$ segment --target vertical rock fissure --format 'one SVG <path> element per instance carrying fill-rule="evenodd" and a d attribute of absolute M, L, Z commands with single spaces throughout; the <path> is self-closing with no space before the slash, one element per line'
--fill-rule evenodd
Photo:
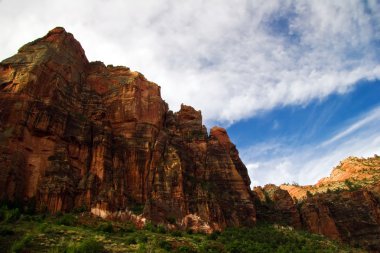
<path fill-rule="evenodd" d="M 203 126 L 201 112 L 183 104 L 179 112 L 173 113 L 161 97 L 159 86 L 146 80 L 144 76 L 125 67 L 106 65 L 100 62 L 88 62 L 79 43 L 62 28 L 55 28 L 42 38 L 21 48 L 17 54 L 0 63 L 2 69 L 11 66 L 9 70 L 0 72 L 1 83 L 11 82 L 20 84 L 16 88 L 1 90 L 0 95 L 0 130 L 12 126 L 25 128 L 9 147 L 7 153 L 14 153 L 19 150 L 33 150 L 22 154 L 35 173 L 31 175 L 24 172 L 22 184 L 33 182 L 26 195 L 21 193 L 20 198 L 31 198 L 37 195 L 37 189 L 45 190 L 37 205 L 47 207 L 51 212 L 64 211 L 85 203 L 95 210 L 97 215 L 109 215 L 115 210 L 133 207 L 137 213 L 145 203 L 144 216 L 154 222 L 173 222 L 175 226 L 181 226 L 181 220 L 196 230 L 220 229 L 228 225 L 242 225 L 254 223 L 256 210 L 248 197 L 250 193 L 245 165 L 239 163 L 238 153 L 227 152 L 232 145 L 225 130 L 218 128 L 222 143 L 208 136 L 207 129 Z M 47 157 L 53 157 L 55 165 L 52 175 L 44 174 L 51 164 Z M 2 153 L 8 158 L 0 161 L 0 166 L 5 167 L 9 166 L 9 154 Z M 241 176 L 233 178 L 227 174 L 237 170 Z M 8 177 L 6 185 L 12 185 L 17 180 Z M 37 183 L 32 177 L 41 174 L 41 181 Z M 63 156 L 56 156 L 61 150 L 67 150 Z M 59 180 L 54 181 L 54 173 L 59 174 Z M 40 182 L 52 183 L 44 188 Z M 15 106 L 20 100 L 25 106 Z M 58 190 L 55 196 L 49 188 Z M 10 192 L 8 198 L 17 199 Z M 20 66 L 19 62 L 29 62 Z M 20 171 L 27 171 L 24 166 Z"/>

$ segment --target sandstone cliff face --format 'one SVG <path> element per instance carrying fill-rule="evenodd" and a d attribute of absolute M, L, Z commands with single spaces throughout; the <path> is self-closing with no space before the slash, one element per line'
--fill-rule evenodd
<path fill-rule="evenodd" d="M 320 194 L 307 198 L 304 202 L 300 203 L 300 212 L 305 228 L 314 233 L 322 234 L 333 239 L 344 241 L 354 245 L 363 247 L 374 252 L 380 252 L 380 200 L 376 198 L 372 192 L 365 190 L 357 190 L 355 191 L 346 191 L 338 193 L 326 193 Z"/>
<path fill-rule="evenodd" d="M 309 195 L 306 199 L 300 201 L 300 212 L 304 225 L 309 231 L 323 234 L 331 238 L 351 243 L 353 245 L 359 245 L 368 249 L 372 252 L 380 252 L 380 186 L 379 182 L 380 176 L 380 158 L 377 156 L 369 158 L 360 158 L 350 157 L 342 161 L 338 166 L 333 169 L 330 176 L 322 179 L 317 184 L 308 187 Z"/>
<path fill-rule="evenodd" d="M 212 128 L 209 136 L 202 122 L 201 112 L 183 104 L 179 112 L 172 113 L 161 97 L 159 86 L 146 80 L 142 74 L 130 71 L 127 67 L 106 66 L 100 62 L 89 62 L 78 42 L 62 28 L 55 28 L 45 36 L 22 47 L 17 54 L 0 63 L 0 192 L 2 200 L 25 202 L 35 202 L 38 209 L 46 209 L 51 212 L 69 211 L 76 207 L 85 207 L 104 217 L 119 213 L 127 213 L 126 217 L 141 217 L 130 212 L 140 209 L 145 217 L 156 222 L 169 222 L 188 227 L 201 225 L 203 229 L 218 229 L 230 225 L 255 224 L 255 212 L 247 169 L 241 161 L 238 152 L 223 128 Z"/>
<path fill-rule="evenodd" d="M 280 189 L 279 187 L 272 184 L 270 184 L 263 187 L 255 187 L 253 190 L 256 200 L 255 204 L 257 213 L 257 220 L 262 221 L 279 224 L 291 226 L 298 229 L 302 228 L 300 214 L 292 198 L 289 193 L 285 190 Z"/>
<path fill-rule="evenodd" d="M 322 234 L 330 238 L 346 242 L 352 245 L 364 247 L 372 252 L 380 252 L 380 187 L 379 178 L 380 160 L 378 156 L 370 158 L 358 158 L 350 157 L 341 162 L 339 166 L 335 167 L 329 177 L 320 180 L 317 184 L 308 186 L 288 185 L 282 185 L 279 187 L 272 185 L 268 185 L 263 188 L 257 187 L 254 189 L 256 202 L 258 220 L 289 225 L 294 227 L 301 226 L 311 232 Z M 289 218 L 294 216 L 294 209 L 300 218 L 300 223 L 295 222 Z"/>
<path fill-rule="evenodd" d="M 280 188 L 286 190 L 294 198 L 300 200 L 306 198 L 308 192 L 311 194 L 322 193 L 334 191 L 349 190 L 357 189 L 365 187 L 370 187 L 378 183 L 380 179 L 380 157 L 378 156 L 367 158 L 350 157 L 340 162 L 340 164 L 333 169 L 329 177 L 322 178 L 317 184 L 305 186 L 293 185 L 281 185 Z"/>

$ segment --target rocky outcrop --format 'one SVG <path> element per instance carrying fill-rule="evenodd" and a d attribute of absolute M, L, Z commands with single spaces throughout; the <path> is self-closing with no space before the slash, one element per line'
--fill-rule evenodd
<path fill-rule="evenodd" d="M 300 212 L 305 228 L 312 232 L 323 234 L 331 238 L 336 239 L 366 248 L 372 252 L 380 252 L 380 185 L 379 181 L 380 177 L 380 157 L 376 156 L 369 158 L 362 158 L 350 157 L 344 160 L 336 167 L 332 171 L 330 176 L 320 180 L 317 184 L 307 187 L 308 191 L 306 198 L 299 198 Z M 296 187 L 294 189 L 299 189 L 303 187 Z"/>
<path fill-rule="evenodd" d="M 319 193 L 323 193 L 335 191 L 341 191 L 346 190 L 350 191 L 375 185 L 380 181 L 380 157 L 376 155 L 374 157 L 366 158 L 349 157 L 339 163 L 340 164 L 333 169 L 329 177 L 322 178 L 317 184 L 304 186 L 284 184 L 279 187 L 285 190 L 295 199 L 301 200 L 307 197 L 307 195 L 313 195 Z"/>
<path fill-rule="evenodd" d="M 305 201 L 300 203 L 300 212 L 304 226 L 308 230 L 314 233 L 322 234 L 330 238 L 350 243 L 351 245 L 363 247 L 373 252 L 380 252 L 380 200 L 376 198 L 372 192 L 365 190 L 357 190 L 355 191 L 345 191 L 338 193 L 324 193 L 309 197 Z"/>
<path fill-rule="evenodd" d="M 279 187 L 272 185 L 268 185 L 263 188 L 257 187 L 254 189 L 257 209 L 257 218 L 259 222 L 263 221 L 289 225 L 295 227 L 299 225 L 310 232 L 322 234 L 333 239 L 349 243 L 352 245 L 366 248 L 371 252 L 380 252 L 380 185 L 379 181 L 380 165 L 380 160 L 378 156 L 370 158 L 358 158 L 350 157 L 341 162 L 338 166 L 334 168 L 330 176 L 320 180 L 317 184 L 308 186 L 290 185 L 282 185 Z M 295 217 L 294 212 L 296 212 L 300 218 L 300 223 L 295 223 L 290 217 Z"/>
<path fill-rule="evenodd" d="M 291 226 L 299 229 L 302 227 L 301 224 L 300 214 L 297 208 L 296 203 L 294 203 L 292 198 L 288 192 L 272 184 L 270 184 L 263 187 L 258 186 L 253 189 L 255 199 L 255 203 L 257 214 L 257 220 L 272 223 Z"/>
<path fill-rule="evenodd" d="M 247 225 L 255 223 L 255 212 L 247 169 L 241 161 L 237 149 L 231 142 L 225 130 L 218 127 L 212 128 L 209 135 L 202 123 L 201 112 L 183 104 L 179 112 L 173 113 L 162 99 L 159 86 L 146 80 L 144 76 L 125 67 L 106 66 L 100 62 L 89 62 L 78 41 L 62 28 L 55 28 L 45 36 L 23 46 L 17 54 L 0 63 L 0 192 L 2 200 L 35 203 L 38 209 L 52 212 L 65 211 L 83 207 L 98 214 L 128 217 L 144 217 L 153 221 L 177 224 L 190 224 L 193 216 L 195 223 L 213 229 L 219 229 L 229 225 Z"/>

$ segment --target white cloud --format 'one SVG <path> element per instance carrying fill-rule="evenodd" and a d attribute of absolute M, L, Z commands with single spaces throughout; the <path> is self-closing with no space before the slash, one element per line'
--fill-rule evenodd
<path fill-rule="evenodd" d="M 380 29 L 380 5 L 378 1 L 292 1 L 268 0 L 254 1 L 200 1 L 164 1 L 146 0 L 142 1 L 102 0 L 67 1 L 47 0 L 28 1 L 14 0 L 2 0 L 0 4 L 0 24 L 2 28 L 0 36 L 1 59 L 11 56 L 21 45 L 43 35 L 54 26 L 63 26 L 81 42 L 90 60 L 102 60 L 107 64 L 126 65 L 145 74 L 147 78 L 162 86 L 162 94 L 173 110 L 177 110 L 182 102 L 201 109 L 208 124 L 218 122 L 226 125 L 241 119 L 251 117 L 261 111 L 288 104 L 304 104 L 314 99 L 320 99 L 334 92 L 347 92 L 358 80 L 380 78 L 379 58 L 375 52 L 379 51 Z"/>
<path fill-rule="evenodd" d="M 339 164 L 340 161 L 350 156 L 369 157 L 375 154 L 380 154 L 380 131 L 379 127 L 380 121 L 380 105 L 372 110 L 358 117 L 352 122 L 346 125 L 337 133 L 321 143 L 297 146 L 290 145 L 289 141 L 285 140 L 278 142 L 269 142 L 258 144 L 241 151 L 242 160 L 246 163 L 253 185 L 262 185 L 272 183 L 276 184 L 297 182 L 301 184 L 314 184 L 320 179 L 329 175 L 332 169 Z"/>
<path fill-rule="evenodd" d="M 353 124 L 343 131 L 337 134 L 330 139 L 320 145 L 323 147 L 338 141 L 349 135 L 372 122 L 377 121 L 380 119 L 380 107 L 369 112 L 362 118 L 358 121 Z"/>

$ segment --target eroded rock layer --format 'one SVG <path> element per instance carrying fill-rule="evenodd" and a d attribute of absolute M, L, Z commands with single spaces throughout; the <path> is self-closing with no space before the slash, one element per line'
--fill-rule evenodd
<path fill-rule="evenodd" d="M 164 222 L 191 227 L 199 224 L 206 229 L 216 229 L 231 225 L 247 225 L 255 223 L 255 213 L 247 170 L 224 129 L 218 127 L 212 128 L 209 136 L 202 122 L 201 112 L 183 104 L 179 112 L 173 113 L 161 98 L 159 86 L 145 79 L 143 75 L 123 67 L 106 66 L 100 62 L 89 62 L 82 48 L 72 35 L 61 28 L 55 28 L 45 36 L 22 47 L 17 54 L 0 63 L 0 192 L 2 200 L 35 203 L 38 209 L 46 209 L 51 212 L 66 211 L 83 207 L 103 216 L 129 211 L 128 217 L 142 211 L 143 216 L 156 222 Z"/>
<path fill-rule="evenodd" d="M 364 247 L 372 252 L 380 252 L 380 203 L 378 198 L 376 198 L 372 192 L 364 189 L 344 192 L 337 193 L 323 193 L 308 197 L 305 201 L 299 204 L 301 217 L 305 228 L 311 232 L 322 234 L 330 238 L 346 242 L 356 246 Z"/>
<path fill-rule="evenodd" d="M 349 243 L 354 246 L 364 247 L 371 252 L 380 252 L 380 163 L 380 159 L 377 155 L 371 158 L 359 158 L 351 157 L 346 159 L 334 168 L 330 176 L 322 179 L 317 184 L 308 186 L 290 185 L 256 187 L 254 191 L 255 195 L 258 221 L 263 221 L 293 226 L 297 228 L 301 227 L 311 232 L 322 234 L 333 239 Z"/>
<path fill-rule="evenodd" d="M 262 221 L 284 225 L 291 226 L 298 229 L 302 228 L 300 214 L 292 198 L 288 192 L 272 184 L 269 184 L 263 187 L 258 186 L 253 189 L 254 195 L 256 200 L 255 204 L 257 213 L 257 217 L 258 221 Z"/>

